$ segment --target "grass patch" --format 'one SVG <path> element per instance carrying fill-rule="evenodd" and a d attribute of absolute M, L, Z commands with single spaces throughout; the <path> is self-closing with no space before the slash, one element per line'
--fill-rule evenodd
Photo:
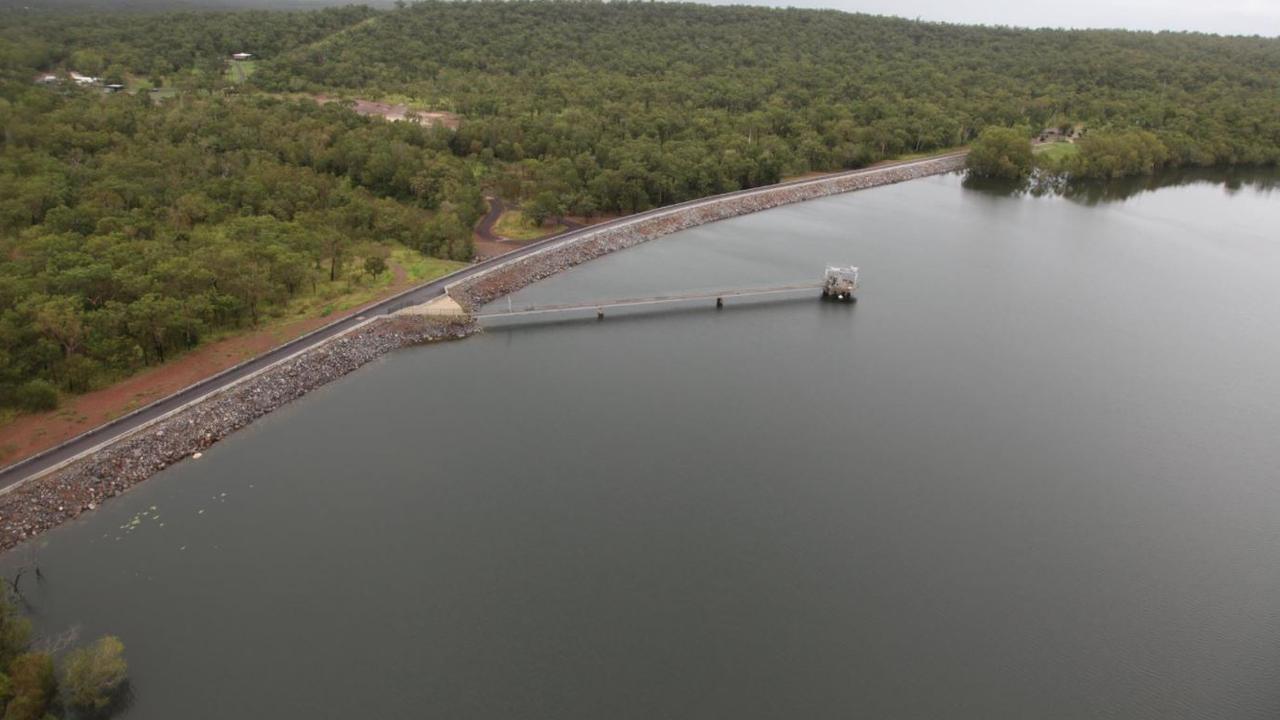
<path fill-rule="evenodd" d="M 416 251 L 402 246 L 392 246 L 388 262 L 388 270 L 374 277 L 362 272 L 363 258 L 355 257 L 348 261 L 343 276 L 336 281 L 319 283 L 314 293 L 307 293 L 296 298 L 285 307 L 276 310 L 264 326 L 282 324 L 315 317 L 325 317 L 354 308 L 390 294 L 397 275 L 396 268 L 402 269 L 407 282 L 416 283 L 432 280 L 467 265 L 463 263 L 424 256 Z"/>
<path fill-rule="evenodd" d="M 831 174 L 831 172 L 825 171 L 810 171 L 799 174 L 782 176 L 779 181 L 781 183 L 818 178 Z"/>
<path fill-rule="evenodd" d="M 178 92 L 177 88 L 170 86 L 164 86 L 148 91 L 148 93 L 154 102 L 158 103 L 177 96 Z"/>
<path fill-rule="evenodd" d="M 132 93 L 147 92 L 151 90 L 154 86 L 150 80 L 144 77 L 135 75 L 126 75 L 124 79 L 124 83 L 126 87 L 126 92 Z"/>
<path fill-rule="evenodd" d="M 414 282 L 420 282 L 434 279 L 467 266 L 467 263 L 441 259 L 423 255 L 411 249 L 403 247 L 397 247 L 392 250 L 389 260 L 389 264 L 393 269 L 397 265 L 405 270 L 408 279 Z"/>
<path fill-rule="evenodd" d="M 1075 143 L 1061 142 L 1054 142 L 1037 145 L 1033 149 L 1035 154 L 1039 157 L 1051 162 L 1059 162 L 1078 153 L 1080 149 Z"/>
<path fill-rule="evenodd" d="M 1033 147 L 1034 158 L 1036 166 L 1043 171 L 1050 173 L 1060 173 L 1066 171 L 1073 157 L 1079 153 L 1079 146 L 1066 142 L 1054 142 L 1037 145 Z"/>
<path fill-rule="evenodd" d="M 909 161 L 923 159 L 938 155 L 961 151 L 968 149 L 969 145 L 957 145 L 957 146 L 901 155 L 895 157 L 890 160 L 894 162 L 903 161 Z"/>
<path fill-rule="evenodd" d="M 231 60 L 228 64 L 226 75 L 227 79 L 231 82 L 239 84 L 248 80 L 256 69 L 256 61 L 250 60 L 239 61 L 235 60 Z"/>
<path fill-rule="evenodd" d="M 445 105 L 438 103 L 427 102 L 415 97 L 406 95 L 393 93 L 384 95 L 377 101 L 393 104 L 405 105 L 410 111 L 421 112 L 440 112 L 445 111 Z"/>
<path fill-rule="evenodd" d="M 341 277 L 335 282 L 319 282 L 314 292 L 301 293 L 283 307 L 277 307 L 264 317 L 257 327 L 246 327 L 214 333 L 202 338 L 201 345 L 250 332 L 281 331 L 287 324 L 314 318 L 326 318 L 392 294 L 398 268 L 402 269 L 407 284 L 416 284 L 434 279 L 467 266 L 467 263 L 428 257 L 404 246 L 393 245 L 388 260 L 388 270 L 373 278 L 361 271 L 364 258 L 356 257 L 349 260 Z"/>
<path fill-rule="evenodd" d="M 521 212 L 517 210 L 507 210 L 497 219 L 493 229 L 496 234 L 513 240 L 524 241 L 539 239 L 565 230 L 565 226 L 557 224 L 553 227 L 534 227 L 525 220 Z"/>

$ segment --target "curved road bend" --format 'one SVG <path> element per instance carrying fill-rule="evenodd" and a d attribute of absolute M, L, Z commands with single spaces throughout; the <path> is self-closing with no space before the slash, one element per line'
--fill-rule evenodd
<path fill-rule="evenodd" d="M 826 181 L 833 177 L 871 173 L 888 167 L 905 166 L 933 161 L 962 153 L 948 153 L 915 160 L 899 162 L 732 192 L 671 205 L 570 231 L 516 248 L 500 256 L 486 260 L 398 294 L 366 308 L 362 313 L 332 323 L 109 422 L 87 431 L 54 447 L 0 469 L 0 493 L 8 491 L 28 479 L 35 477 L 60 464 L 75 458 L 209 393 L 229 387 L 249 375 L 264 369 L 315 343 L 348 331 L 370 316 L 389 314 L 402 308 L 424 303 L 442 294 L 448 285 L 525 255 L 535 253 L 556 244 L 570 242 L 582 234 L 639 220 L 674 210 L 788 186 Z"/>
<path fill-rule="evenodd" d="M 505 202 L 496 196 L 485 198 L 488 205 L 488 210 L 475 229 L 475 234 L 479 239 L 490 242 L 502 242 L 506 240 L 493 232 L 494 225 L 506 208 Z"/>
<path fill-rule="evenodd" d="M 497 196 L 487 196 L 485 199 L 488 205 L 488 210 L 475 228 L 474 235 L 481 240 L 489 242 L 517 245 L 517 243 L 494 232 L 494 227 L 501 214 L 507 210 L 512 210 L 518 207 L 510 205 Z M 585 224 L 560 216 L 557 221 L 566 227 L 554 235 L 544 239 L 561 236 L 568 232 L 583 228 Z"/>

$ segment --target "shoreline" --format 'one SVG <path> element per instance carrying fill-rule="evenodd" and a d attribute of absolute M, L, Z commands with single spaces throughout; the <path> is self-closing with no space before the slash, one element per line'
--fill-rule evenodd
<path fill-rule="evenodd" d="M 258 326 L 225 331 L 157 365 L 148 366 L 99 388 L 64 398 L 57 409 L 36 413 L 22 413 L 0 426 L 1 466 L 5 468 L 20 465 L 88 432 L 127 417 L 138 410 L 297 340 L 331 323 L 356 317 L 388 298 L 430 279 L 409 277 L 409 271 L 392 258 L 391 281 L 383 287 L 370 287 L 333 298 L 335 304 L 346 306 L 325 314 L 289 311 Z M 369 296 L 347 304 L 366 291 Z"/>
<path fill-rule="evenodd" d="M 401 313 L 372 318 L 320 341 L 227 386 L 212 391 L 55 468 L 6 489 L 0 496 L 0 553 L 83 514 L 177 462 L 194 455 L 269 412 L 398 348 L 468 337 L 480 329 L 472 318 L 444 319 Z M 796 181 L 693 201 L 586 228 L 537 249 L 477 271 L 445 286 L 445 293 L 470 313 L 487 303 L 589 260 L 691 227 L 799 202 L 963 169 L 965 153 L 954 154 Z"/>
<path fill-rule="evenodd" d="M 229 388 L 217 390 L 65 466 L 23 484 L 0 497 L 0 553 L 93 509 L 173 464 L 193 456 L 260 417 L 398 348 L 464 338 L 478 329 L 472 321 L 444 322 L 417 316 L 379 317 L 348 333 L 332 337 Z"/>
<path fill-rule="evenodd" d="M 763 187 L 685 203 L 594 228 L 589 227 L 562 241 L 471 275 L 448 285 L 445 291 L 469 313 L 486 304 L 517 291 L 535 282 L 601 256 L 692 227 L 799 202 L 961 170 L 964 166 L 965 152 L 938 157 Z"/>

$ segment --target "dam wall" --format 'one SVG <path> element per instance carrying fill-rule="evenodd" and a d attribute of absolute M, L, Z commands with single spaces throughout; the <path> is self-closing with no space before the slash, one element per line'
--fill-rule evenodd
<path fill-rule="evenodd" d="M 793 203 L 960 170 L 964 167 L 965 153 L 957 153 L 923 160 L 907 162 L 727 194 L 667 207 L 584 229 L 544 248 L 474 274 L 449 285 L 446 292 L 469 312 L 537 281 L 598 257 L 691 227 Z"/>
<path fill-rule="evenodd" d="M 460 272 L 461 278 L 446 286 L 447 295 L 391 314 L 373 317 L 207 393 L 27 479 L 0 489 L 0 551 L 6 550 L 99 505 L 180 460 L 194 456 L 259 417 L 400 347 L 466 337 L 479 329 L 469 315 L 480 306 L 583 262 L 683 229 L 783 205 L 962 169 L 965 154 L 953 154 L 726 194 L 641 213 L 577 231 L 499 262 L 487 262 Z"/>
<path fill-rule="evenodd" d="M 346 333 L 326 339 L 224 389 L 216 390 L 121 437 L 106 442 L 88 455 L 17 486 L 0 496 L 0 552 L 96 507 L 100 504 L 175 463 L 199 453 L 245 425 L 321 386 L 347 374 L 390 351 L 412 345 L 461 338 L 473 333 L 477 326 L 467 321 L 442 321 L 413 315 L 374 318 Z"/>

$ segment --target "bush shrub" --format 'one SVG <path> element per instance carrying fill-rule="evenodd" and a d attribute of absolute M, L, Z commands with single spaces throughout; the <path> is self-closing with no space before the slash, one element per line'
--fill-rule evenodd
<path fill-rule="evenodd" d="M 14 394 L 15 405 L 22 410 L 32 412 L 51 410 L 56 408 L 58 404 L 58 394 L 56 388 L 50 383 L 41 379 L 36 379 L 27 382 L 17 388 Z"/>

